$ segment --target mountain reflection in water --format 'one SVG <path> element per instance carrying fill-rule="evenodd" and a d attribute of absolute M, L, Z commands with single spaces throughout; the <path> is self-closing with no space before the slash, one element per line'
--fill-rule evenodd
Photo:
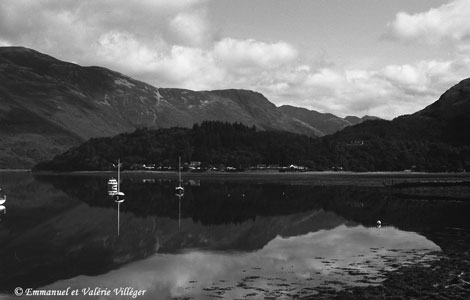
<path fill-rule="evenodd" d="M 440 248 L 422 235 L 410 231 L 426 232 L 444 226 L 459 226 L 466 223 L 469 207 L 461 203 L 412 201 L 394 198 L 383 189 L 345 186 L 304 186 L 243 182 L 233 183 L 201 181 L 198 185 L 188 186 L 181 202 L 181 227 L 178 223 L 179 211 L 178 200 L 174 195 L 175 181 L 144 181 L 128 177 L 121 186 L 126 193 L 126 202 L 121 207 L 121 235 L 117 238 L 116 207 L 106 196 L 106 176 L 46 176 L 34 177 L 27 173 L 11 174 L 0 173 L 3 188 L 9 192 L 9 208 L 0 225 L 0 293 L 11 293 L 16 286 L 39 287 L 96 286 L 113 288 L 131 286 L 137 289 L 147 289 L 149 300 L 157 295 L 174 297 L 185 296 L 203 298 L 209 295 L 221 295 L 230 298 L 251 294 L 254 298 L 269 295 L 279 297 L 286 293 L 312 294 L 317 286 L 324 284 L 338 288 L 345 284 L 366 284 L 380 282 L 382 271 L 395 268 L 407 262 L 433 258 L 426 253 Z M 386 224 L 393 225 L 379 229 L 372 227 L 379 218 Z"/>

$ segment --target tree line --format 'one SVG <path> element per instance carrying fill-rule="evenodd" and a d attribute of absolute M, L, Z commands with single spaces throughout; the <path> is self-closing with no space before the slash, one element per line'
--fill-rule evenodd
<path fill-rule="evenodd" d="M 328 170 L 367 171 L 400 171 L 404 170 L 423 171 L 459 171 L 470 170 L 470 147 L 466 145 L 454 145 L 441 140 L 433 131 L 429 131 L 417 126 L 412 130 L 401 122 L 402 127 L 394 125 L 390 121 L 374 120 L 348 128 L 333 135 L 320 138 L 313 138 L 302 135 L 280 131 L 262 131 L 253 126 L 246 126 L 240 123 L 232 123 L 213 121 L 205 121 L 190 128 L 138 129 L 131 133 L 123 133 L 114 137 L 94 138 L 57 156 L 53 160 L 40 163 L 33 170 L 75 171 L 88 170 L 100 171 L 112 169 L 119 158 L 124 164 L 125 169 L 134 164 L 151 164 L 177 167 L 179 155 L 184 162 L 200 161 L 204 167 L 221 165 L 230 166 L 243 170 L 259 164 L 287 166 L 293 164 L 302 165 L 311 170 L 323 171 Z"/>

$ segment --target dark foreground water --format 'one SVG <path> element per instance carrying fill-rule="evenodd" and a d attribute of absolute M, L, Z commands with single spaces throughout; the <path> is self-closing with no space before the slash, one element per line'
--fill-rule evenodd
<path fill-rule="evenodd" d="M 270 175 L 262 180 L 222 177 L 193 178 L 185 181 L 186 195 L 180 200 L 174 196 L 175 181 L 159 175 L 125 175 L 121 186 L 127 197 L 120 209 L 120 236 L 117 235 L 117 206 L 106 194 L 107 174 L 34 176 L 29 173 L 0 172 L 0 185 L 9 195 L 4 210 L 0 212 L 0 298 L 14 297 L 14 293 L 53 292 L 65 294 L 67 298 L 102 299 L 211 299 L 216 298 L 237 299 L 277 299 L 312 295 L 327 289 L 339 290 L 348 286 L 380 284 L 389 272 L 403 266 L 432 261 L 447 244 L 442 232 L 470 230 L 470 207 L 466 188 L 402 189 L 397 191 L 379 184 L 384 178 L 370 177 L 371 185 L 364 184 L 368 180 L 356 175 L 345 175 L 340 178 L 325 175 L 315 184 L 318 175 L 307 175 L 300 180 Z M 382 220 L 383 227 L 376 228 L 376 220 Z M 444 180 L 456 180 L 442 176 Z"/>

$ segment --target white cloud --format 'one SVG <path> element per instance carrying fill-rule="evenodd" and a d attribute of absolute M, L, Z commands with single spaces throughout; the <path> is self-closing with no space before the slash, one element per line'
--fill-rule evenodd
<path fill-rule="evenodd" d="M 314 86 L 318 88 L 330 88 L 334 86 L 339 86 L 343 84 L 344 79 L 342 75 L 329 68 L 325 68 L 309 74 L 308 73 L 305 83 L 308 86 Z"/>
<path fill-rule="evenodd" d="M 59 54 L 61 58 L 86 61 L 94 55 L 89 50 L 90 45 L 95 45 L 103 35 L 119 32 L 123 32 L 133 35 L 142 44 L 152 47 L 156 40 L 163 39 L 171 43 L 181 40 L 180 36 L 174 32 L 169 20 L 176 18 L 180 14 L 184 17 L 184 13 L 198 8 L 205 0 L 174 0 L 170 1 L 158 0 L 145 0 L 137 2 L 124 0 L 104 1 L 47 0 L 41 1 L 14 0 L 0 1 L 0 38 L 11 41 L 16 44 L 34 48 L 38 50 L 53 54 Z M 197 17 L 187 14 L 192 17 L 192 24 L 197 23 Z"/>
<path fill-rule="evenodd" d="M 96 60 L 105 61 L 107 65 L 119 70 L 125 70 L 129 73 L 145 79 L 145 81 L 152 83 L 157 86 L 167 86 L 197 89 L 208 89 L 224 77 L 222 70 L 216 66 L 211 54 L 199 48 L 173 45 L 173 46 L 166 45 L 164 41 L 160 41 L 154 48 L 142 43 L 131 34 L 118 32 L 111 32 L 100 37 L 96 52 L 98 56 Z"/>
<path fill-rule="evenodd" d="M 451 43 L 458 48 L 463 47 L 467 48 L 470 41 L 470 24 L 469 20 L 470 12 L 470 1 L 466 0 L 456 0 L 443 5 L 437 8 L 433 8 L 425 12 L 413 14 L 409 14 L 405 12 L 401 12 L 397 14 L 395 20 L 389 24 L 390 34 L 395 38 L 409 42 L 419 41 L 431 44 L 447 43 Z"/>
<path fill-rule="evenodd" d="M 108 66 L 120 70 L 125 70 L 129 74 L 138 77 L 158 86 L 176 87 L 194 89 L 239 88 L 258 88 L 253 86 L 253 82 L 259 82 L 260 73 L 263 77 L 270 78 L 271 74 L 263 72 L 286 65 L 296 57 L 297 53 L 295 49 L 287 43 L 281 42 L 271 44 L 252 40 L 246 40 L 224 39 L 213 44 L 211 48 L 174 45 L 169 45 L 162 40 L 158 43 L 151 44 L 142 42 L 133 34 L 122 32 L 110 32 L 101 36 L 96 46 L 97 61 L 105 61 Z M 286 84 L 278 85 L 278 90 L 286 89 Z"/>
<path fill-rule="evenodd" d="M 392 118 L 399 115 L 412 113 L 423 108 L 437 99 L 442 93 L 465 77 L 469 60 L 460 59 L 453 61 L 421 61 L 413 64 L 389 65 L 377 70 L 334 68 L 310 69 L 303 67 L 279 69 L 270 74 L 270 81 L 275 83 L 267 84 L 267 80 L 260 77 L 250 79 L 258 89 L 268 95 L 273 95 L 270 99 L 277 103 L 298 105 L 324 112 L 330 112 L 342 116 L 352 114 L 361 116 L 366 114 L 379 116 L 385 118 Z"/>
<path fill-rule="evenodd" d="M 274 68 L 292 61 L 297 57 L 297 53 L 296 49 L 287 43 L 283 42 L 271 43 L 260 42 L 253 39 L 241 40 L 230 38 L 225 38 L 215 44 L 214 51 L 215 57 L 223 64 L 229 68 L 241 70 L 250 69 L 258 67 L 267 68 Z"/>
<path fill-rule="evenodd" d="M 110 68 L 157 86 L 196 89 L 244 88 L 260 91 L 277 104 L 290 104 L 333 113 L 343 116 L 350 114 L 360 115 L 371 114 L 389 118 L 418 110 L 435 100 L 448 88 L 467 76 L 470 60 L 467 53 L 461 52 L 449 59 L 429 60 L 390 65 L 374 69 L 350 68 L 327 63 L 322 59 L 306 62 L 303 55 L 291 44 L 285 41 L 267 41 L 226 37 L 217 38 L 205 6 L 206 0 L 148 0 L 136 2 L 122 0 L 110 1 L 87 1 L 53 0 L 34 1 L 20 0 L 0 0 L 0 45 L 21 45 L 33 48 L 64 60 L 73 61 L 83 65 L 98 65 Z M 464 49 L 470 36 L 470 24 L 465 17 L 470 14 L 468 1 L 455 1 L 422 13 L 414 14 L 400 13 L 388 27 L 395 38 L 408 41 L 419 40 L 429 43 L 449 42 L 460 50 Z"/>
<path fill-rule="evenodd" d="M 155 70 L 156 74 L 167 79 L 172 86 L 187 87 L 198 90 L 205 89 L 211 89 L 222 84 L 226 75 L 225 70 L 217 66 L 214 62 L 212 55 L 198 48 L 174 46 L 169 54 L 164 57 L 161 61 L 157 63 Z"/>
<path fill-rule="evenodd" d="M 203 45 L 208 42 L 211 38 L 211 33 L 208 25 L 206 21 L 206 17 L 204 12 L 198 11 L 196 12 L 190 12 L 192 13 L 185 12 L 179 13 L 171 20 L 170 25 L 171 28 L 175 33 L 178 38 L 178 44 L 183 45 L 198 46 Z"/>

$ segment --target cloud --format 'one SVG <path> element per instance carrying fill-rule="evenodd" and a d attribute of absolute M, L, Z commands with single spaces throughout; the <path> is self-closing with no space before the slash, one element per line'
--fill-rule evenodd
<path fill-rule="evenodd" d="M 20 45 L 32 48 L 63 60 L 72 61 L 82 65 L 98 65 L 112 69 L 159 87 L 174 87 L 198 90 L 232 88 L 252 89 L 261 92 L 276 104 L 291 104 L 343 116 L 351 114 L 359 115 L 370 114 L 388 118 L 418 110 L 434 101 L 449 87 L 468 76 L 469 56 L 464 50 L 470 37 L 470 24 L 466 17 L 470 14 L 468 1 L 455 1 L 425 12 L 415 14 L 399 13 L 388 28 L 390 36 L 401 41 L 419 41 L 432 44 L 450 43 L 459 54 L 445 60 L 427 60 L 382 66 L 372 69 L 341 66 L 321 58 L 316 61 L 307 61 L 295 46 L 286 41 L 274 41 L 220 36 L 211 22 L 206 0 L 145 0 L 134 2 L 124 0 L 82 1 L 60 0 L 2 0 L 0 4 L 0 45 Z"/>
<path fill-rule="evenodd" d="M 414 112 L 423 108 L 437 99 L 442 93 L 465 77 L 469 60 L 442 61 L 432 60 L 400 65 L 388 65 L 376 70 L 339 68 L 340 67 L 329 67 L 316 69 L 303 67 L 279 69 L 269 75 L 269 81 L 261 76 L 249 80 L 261 91 L 268 95 L 274 95 L 270 99 L 279 104 L 288 104 L 302 106 L 323 112 L 329 112 L 342 116 L 352 114 L 361 116 L 366 114 L 389 118 Z"/>
<path fill-rule="evenodd" d="M 178 38 L 177 42 L 181 45 L 187 45 L 194 46 L 203 45 L 210 42 L 212 33 L 209 29 L 209 25 L 207 24 L 206 19 L 205 12 L 201 11 L 195 12 L 185 12 L 179 13 L 171 20 L 170 25 L 171 28 Z"/>
<path fill-rule="evenodd" d="M 183 249 L 178 254 L 157 253 L 145 259 L 129 263 L 115 270 L 94 276 L 80 276 L 55 282 L 44 288 L 57 290 L 72 287 L 72 290 L 90 286 L 97 286 L 111 290 L 120 286 L 125 287 L 129 286 L 148 291 L 138 299 L 173 298 L 209 298 L 209 291 L 207 287 L 227 286 L 232 287 L 224 290 L 224 297 L 230 299 L 240 298 L 247 293 L 247 289 L 253 289 L 259 294 L 258 286 L 262 286 L 267 296 L 279 288 L 275 276 L 283 277 L 280 282 L 290 282 L 290 288 L 302 289 L 314 280 L 317 285 L 333 281 L 350 282 L 360 281 L 362 277 L 352 278 L 346 271 L 339 275 L 336 270 L 361 265 L 361 271 L 369 276 L 378 276 L 381 269 L 390 267 L 392 261 L 382 259 L 384 256 L 393 257 L 396 262 L 403 263 L 416 260 L 417 256 L 427 258 L 427 252 L 440 250 L 439 246 L 417 233 L 401 231 L 392 227 L 385 227 L 379 231 L 375 228 L 366 228 L 362 226 L 348 227 L 342 225 L 329 230 L 321 230 L 303 235 L 284 238 L 278 236 L 265 245 L 262 249 L 250 252 L 236 251 L 203 251 L 195 249 Z M 249 285 L 241 284 L 245 282 L 250 271 L 259 276 L 250 278 Z M 89 296 L 81 295 L 75 299 L 89 299 Z M 413 253 L 412 249 L 420 249 L 419 253 Z M 314 258 L 320 256 L 324 259 Z M 258 268 L 255 272 L 254 267 Z"/>
<path fill-rule="evenodd" d="M 408 42 L 413 42 L 418 41 L 432 44 L 451 43 L 458 48 L 463 47 L 467 48 L 470 41 L 470 24 L 468 17 L 470 14 L 470 2 L 467 0 L 456 0 L 421 13 L 411 14 L 404 12 L 397 13 L 395 20 L 389 24 L 389 35 L 396 39 Z"/>
<path fill-rule="evenodd" d="M 264 68 L 274 68 L 294 60 L 297 56 L 297 50 L 289 44 L 284 42 L 268 43 L 257 41 L 253 39 L 241 40 L 230 38 L 225 38 L 215 44 L 214 51 L 215 57 L 224 65 L 232 69 L 241 69 L 261 67 Z"/>
<path fill-rule="evenodd" d="M 134 36 L 127 33 L 115 32 L 111 32 L 101 36 L 96 50 L 97 60 L 103 62 L 115 69 L 122 70 L 126 70 L 127 74 L 131 74 L 157 86 L 172 87 L 188 87 L 194 89 L 208 89 L 224 77 L 223 70 L 217 67 L 211 53 L 196 47 L 181 46 L 175 45 L 167 45 L 164 40 L 158 42 L 152 47 L 141 42 Z"/>
<path fill-rule="evenodd" d="M 163 39 L 170 43 L 175 43 L 181 39 L 180 32 L 176 35 L 169 20 L 173 19 L 182 20 L 191 16 L 190 22 L 193 26 L 197 21 L 197 16 L 189 14 L 184 15 L 185 12 L 195 9 L 206 1 L 200 0 L 174 0 L 170 1 L 158 0 L 146 0 L 135 2 L 122 0 L 108 1 L 99 1 L 45 0 L 39 1 L 17 0 L 6 0 L 0 2 L 0 37 L 12 44 L 22 45 L 53 54 L 59 52 L 64 59 L 74 57 L 91 57 L 89 45 L 95 45 L 103 35 L 119 32 L 132 35 L 148 47 L 154 46 L 155 41 Z M 199 26 L 199 36 L 204 29 Z"/>

